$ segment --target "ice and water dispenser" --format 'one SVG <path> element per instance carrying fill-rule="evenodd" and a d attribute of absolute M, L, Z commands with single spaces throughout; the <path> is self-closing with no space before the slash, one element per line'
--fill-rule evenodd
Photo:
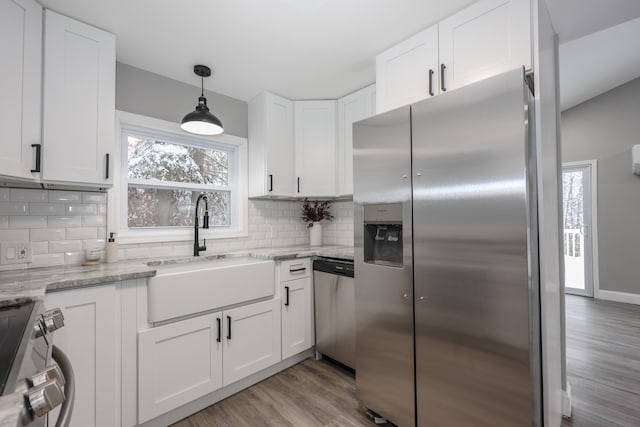
<path fill-rule="evenodd" d="M 390 204 L 372 204 L 364 206 L 364 262 L 370 264 L 383 265 L 395 267 L 403 267 L 402 203 L 394 203 Z"/>

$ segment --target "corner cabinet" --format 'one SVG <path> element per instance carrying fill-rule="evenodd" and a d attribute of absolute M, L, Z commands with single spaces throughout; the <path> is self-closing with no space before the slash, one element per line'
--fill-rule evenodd
<path fill-rule="evenodd" d="M 338 119 L 337 160 L 337 175 L 336 196 L 346 196 L 353 195 L 353 123 L 365 119 L 374 115 L 376 110 L 376 84 L 365 87 L 365 88 L 339 99 L 337 103 Z"/>
<path fill-rule="evenodd" d="M 248 128 L 249 150 L 249 197 L 294 197 L 294 102 L 268 92 L 263 92 L 249 102 L 248 109 L 249 124 Z"/>
<path fill-rule="evenodd" d="M 313 288 L 311 273 L 311 263 L 310 259 L 283 261 L 280 266 L 280 288 L 282 312 L 282 358 L 285 359 L 311 348 L 315 343 L 314 330 Z"/>
<path fill-rule="evenodd" d="M 115 142 L 115 39 L 114 35 L 51 11 L 45 10 L 43 111 L 42 180 L 46 183 L 69 183 L 99 187 L 112 185 L 113 150 Z"/>
<path fill-rule="evenodd" d="M 377 112 L 380 113 L 458 88 L 518 67 L 531 68 L 530 0 L 481 0 L 376 56 Z"/>
<path fill-rule="evenodd" d="M 2 142 L 0 152 L 0 177 L 25 181 L 39 180 L 36 169 L 34 144 L 40 144 L 41 140 L 41 85 L 42 27 L 42 7 L 34 0 L 2 0 L 0 4 L 0 56 L 2 63 L 2 76 L 0 83 L 0 131 Z"/>
<path fill-rule="evenodd" d="M 335 197 L 336 191 L 336 142 L 337 138 L 336 123 L 336 108 L 337 104 L 335 100 L 316 100 L 312 101 L 295 101 L 295 124 L 295 158 L 296 180 L 295 196 L 304 197 Z"/>

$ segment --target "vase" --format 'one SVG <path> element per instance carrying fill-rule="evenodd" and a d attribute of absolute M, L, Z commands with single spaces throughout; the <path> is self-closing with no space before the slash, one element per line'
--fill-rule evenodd
<path fill-rule="evenodd" d="M 309 229 L 310 246 L 321 246 L 322 244 L 322 225 L 318 222 L 313 222 L 313 225 Z"/>

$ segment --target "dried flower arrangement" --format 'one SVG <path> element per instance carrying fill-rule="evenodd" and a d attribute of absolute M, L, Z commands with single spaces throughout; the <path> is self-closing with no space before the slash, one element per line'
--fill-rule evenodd
<path fill-rule="evenodd" d="M 306 227 L 311 228 L 314 222 L 317 222 L 322 220 L 326 220 L 330 221 L 334 218 L 330 211 L 332 201 L 325 201 L 321 202 L 317 201 L 312 202 L 305 198 L 302 205 L 301 214 L 301 218 L 304 222 L 308 223 Z"/>

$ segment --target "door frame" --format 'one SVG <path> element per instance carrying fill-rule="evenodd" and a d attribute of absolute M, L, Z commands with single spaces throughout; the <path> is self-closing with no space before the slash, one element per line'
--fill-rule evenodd
<path fill-rule="evenodd" d="M 599 274 L 598 236 L 597 195 L 597 186 L 598 182 L 597 167 L 597 160 L 588 160 L 569 162 L 562 162 L 562 169 L 563 173 L 565 167 L 590 167 L 591 176 L 591 180 L 590 184 L 591 190 L 590 196 L 591 200 L 591 222 L 592 266 L 591 277 L 592 275 L 593 298 L 600 299 Z"/>

